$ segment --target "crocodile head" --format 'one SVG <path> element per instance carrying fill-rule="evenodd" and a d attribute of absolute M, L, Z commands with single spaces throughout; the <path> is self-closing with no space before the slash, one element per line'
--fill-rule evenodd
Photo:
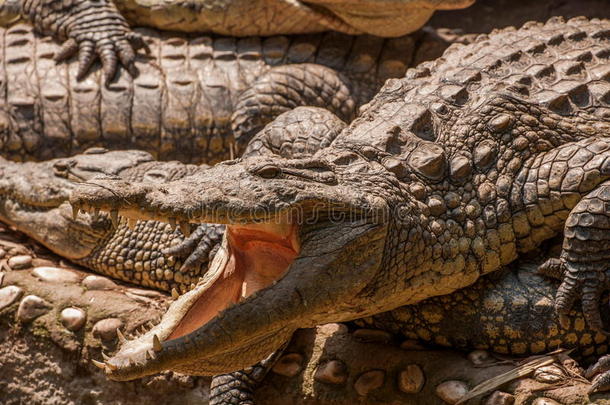
<path fill-rule="evenodd" d="M 100 209 L 133 219 L 181 223 L 219 223 L 227 225 L 222 245 L 206 273 L 194 288 L 174 301 L 159 324 L 139 338 L 123 343 L 120 350 L 102 366 L 111 379 L 128 380 L 168 369 L 193 374 L 210 375 L 233 371 L 256 363 L 283 344 L 296 329 L 330 322 L 358 318 L 376 311 L 370 297 L 363 292 L 372 281 L 381 265 L 388 219 L 388 205 L 384 199 L 366 191 L 366 187 L 352 187 L 350 179 L 358 174 L 344 171 L 319 153 L 311 159 L 251 158 L 223 163 L 179 180 L 159 185 L 117 180 L 96 180 L 80 185 L 70 198 L 74 208 L 83 210 Z"/>
<path fill-rule="evenodd" d="M 153 160 L 149 154 L 137 151 L 111 152 L 96 148 L 70 158 L 56 159 L 43 162 L 16 163 L 5 160 L 0 161 L 0 220 L 15 227 L 62 256 L 72 260 L 77 260 L 87 257 L 96 247 L 98 243 L 112 231 L 111 221 L 107 215 L 84 215 L 74 216 L 68 198 L 76 183 L 100 176 L 114 176 L 125 170 Z"/>

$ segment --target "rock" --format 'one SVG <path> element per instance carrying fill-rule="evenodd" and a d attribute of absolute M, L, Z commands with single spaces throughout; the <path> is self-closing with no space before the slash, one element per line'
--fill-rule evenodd
<path fill-rule="evenodd" d="M 94 325 L 92 331 L 94 336 L 98 337 L 103 340 L 108 341 L 115 339 L 117 335 L 115 331 L 123 326 L 123 321 L 117 318 L 108 318 L 99 321 Z"/>
<path fill-rule="evenodd" d="M 274 366 L 273 366 L 272 370 L 274 373 L 288 377 L 293 377 L 297 375 L 301 371 L 304 358 L 301 354 L 297 353 L 290 353 L 282 356 Z"/>
<path fill-rule="evenodd" d="M 4 249 L 0 248 L 0 259 L 4 258 L 5 257 L 7 252 Z"/>
<path fill-rule="evenodd" d="M 541 397 L 540 398 L 536 398 L 532 403 L 532 405 L 561 405 L 560 403 L 556 401 L 549 398 Z"/>
<path fill-rule="evenodd" d="M 468 387 L 464 382 L 455 380 L 450 380 L 442 383 L 437 386 L 435 391 L 437 396 L 447 403 L 450 404 L 454 404 L 458 402 L 463 396 L 467 394 L 469 390 Z"/>
<path fill-rule="evenodd" d="M 17 313 L 17 317 L 20 321 L 25 323 L 29 322 L 42 315 L 48 312 L 51 308 L 51 304 L 39 297 L 34 295 L 28 295 L 20 302 Z"/>
<path fill-rule="evenodd" d="M 60 319 L 62 323 L 68 330 L 75 331 L 80 330 L 84 326 L 86 319 L 86 313 L 82 309 L 71 307 L 63 309 L 60 315 Z"/>
<path fill-rule="evenodd" d="M 32 257 L 29 255 L 20 255 L 12 257 L 8 260 L 8 266 L 12 269 L 23 269 L 31 267 L 32 261 Z"/>
<path fill-rule="evenodd" d="M 499 391 L 494 391 L 487 399 L 484 403 L 484 405 L 513 405 L 515 402 L 515 397 L 511 394 L 505 392 Z"/>
<path fill-rule="evenodd" d="M 385 379 L 385 371 L 381 370 L 372 370 L 364 373 L 359 376 L 354 384 L 354 388 L 357 393 L 361 396 L 367 396 L 370 392 L 383 386 Z"/>
<path fill-rule="evenodd" d="M 352 334 L 358 341 L 368 343 L 375 343 L 386 344 L 390 342 L 392 338 L 391 334 L 385 331 L 373 329 L 358 329 Z"/>
<path fill-rule="evenodd" d="M 76 283 L 80 281 L 79 275 L 73 272 L 68 270 L 55 267 L 37 267 L 31 272 L 34 276 L 43 281 L 54 283 Z"/>
<path fill-rule="evenodd" d="M 567 377 L 561 368 L 555 365 L 550 365 L 546 366 L 540 367 L 534 371 L 534 379 L 539 382 L 544 383 L 550 384 L 559 382 L 563 380 Z"/>
<path fill-rule="evenodd" d="M 487 351 L 483 350 L 474 350 L 468 354 L 468 358 L 474 366 L 475 365 L 481 365 L 487 363 L 488 363 L 493 360 L 492 358 Z"/>
<path fill-rule="evenodd" d="M 87 289 L 92 290 L 102 290 L 113 289 L 117 288 L 117 284 L 113 281 L 105 277 L 94 275 L 89 275 L 83 279 L 82 283 Z"/>
<path fill-rule="evenodd" d="M 317 326 L 317 330 L 321 333 L 325 335 L 331 335 L 336 333 L 339 334 L 344 334 L 348 332 L 348 329 L 346 325 L 339 323 L 328 323 L 330 324 L 325 324 L 318 327 Z"/>
<path fill-rule="evenodd" d="M 11 305 L 19 299 L 23 295 L 23 291 L 20 287 L 16 286 L 8 286 L 0 289 L 0 310 L 1 310 Z"/>
<path fill-rule="evenodd" d="M 398 376 L 398 386 L 400 390 L 408 394 L 412 394 L 420 392 L 424 385 L 425 381 L 425 377 L 423 371 L 420 366 L 415 364 L 411 364 L 406 367 L 405 370 L 401 371 Z"/>
<path fill-rule="evenodd" d="M 318 366 L 313 378 L 317 381 L 330 384 L 343 384 L 347 380 L 348 372 L 346 365 L 342 361 L 338 360 L 332 360 Z"/>
<path fill-rule="evenodd" d="M 407 339 L 401 343 L 400 348 L 404 350 L 424 350 L 425 348 L 424 346 L 420 344 L 417 340 L 411 339 Z"/>

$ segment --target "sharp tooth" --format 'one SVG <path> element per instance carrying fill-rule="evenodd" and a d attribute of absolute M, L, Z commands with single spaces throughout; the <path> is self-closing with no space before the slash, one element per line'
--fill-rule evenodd
<path fill-rule="evenodd" d="M 190 230 L 190 224 L 186 221 L 180 221 L 180 227 L 181 231 L 185 237 L 189 237 L 191 233 Z"/>
<path fill-rule="evenodd" d="M 98 219 L 100 214 L 100 209 L 99 207 L 95 207 L 93 213 L 93 219 Z"/>
<path fill-rule="evenodd" d="M 128 341 L 127 340 L 122 333 L 119 328 L 117 328 L 116 333 L 118 338 L 120 342 L 120 343 L 124 344 Z"/>
<path fill-rule="evenodd" d="M 106 367 L 112 371 L 116 371 L 118 368 L 117 366 L 111 363 L 108 362 L 104 365 L 106 365 Z"/>
<path fill-rule="evenodd" d="M 72 207 L 72 211 L 73 219 L 76 220 L 78 216 L 80 210 L 78 206 L 73 204 Z"/>
<path fill-rule="evenodd" d="M 110 213 L 111 221 L 114 228 L 116 228 L 118 225 L 119 220 L 118 217 L 118 210 L 111 210 Z"/>
<path fill-rule="evenodd" d="M 106 368 L 105 364 L 102 362 L 97 361 L 95 360 L 91 360 L 94 365 L 99 368 L 103 370 L 107 369 Z"/>
<path fill-rule="evenodd" d="M 128 227 L 132 230 L 134 230 L 137 222 L 137 220 L 133 218 L 128 218 Z"/>
<path fill-rule="evenodd" d="M 107 361 L 111 358 L 102 351 L 101 353 L 104 360 Z"/>
<path fill-rule="evenodd" d="M 159 339 L 155 333 L 153 336 L 153 348 L 155 352 L 160 352 L 164 349 L 163 348 Z"/>
<path fill-rule="evenodd" d="M 169 223 L 172 228 L 172 229 L 176 229 L 176 219 L 172 217 L 171 216 L 168 220 Z"/>
<path fill-rule="evenodd" d="M 149 361 L 153 358 L 152 357 L 148 350 L 146 351 L 145 352 L 145 357 L 147 361 Z"/>
<path fill-rule="evenodd" d="M 171 295 L 172 295 L 172 299 L 176 300 L 177 299 L 179 298 L 179 294 L 175 288 L 172 288 Z"/>

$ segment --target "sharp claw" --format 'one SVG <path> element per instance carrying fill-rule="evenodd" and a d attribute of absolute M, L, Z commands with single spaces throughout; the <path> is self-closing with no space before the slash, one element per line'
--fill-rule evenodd
<path fill-rule="evenodd" d="M 72 205 L 72 215 L 74 220 L 76 220 L 78 216 L 80 210 L 78 206 L 76 205 Z"/>
<path fill-rule="evenodd" d="M 118 63 L 114 48 L 111 42 L 108 41 L 98 45 L 97 49 L 102 62 L 104 82 L 107 87 L 116 75 Z"/>
<path fill-rule="evenodd" d="M 59 51 L 54 55 L 54 59 L 57 63 L 68 59 L 74 55 L 78 51 L 79 47 L 77 43 L 73 38 L 69 38 L 68 40 L 63 43 Z"/>
<path fill-rule="evenodd" d="M 79 48 L 78 67 L 77 76 L 77 80 L 81 80 L 85 77 L 95 59 L 94 48 L 93 44 L 89 41 L 85 41 L 80 43 Z"/>

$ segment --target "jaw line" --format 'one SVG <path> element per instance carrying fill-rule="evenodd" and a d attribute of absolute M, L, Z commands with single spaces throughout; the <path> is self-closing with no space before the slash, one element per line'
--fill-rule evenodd
<path fill-rule="evenodd" d="M 235 256 L 248 251 L 248 247 L 239 246 L 240 242 L 231 241 L 230 231 L 226 230 L 221 246 L 207 271 L 192 290 L 182 295 L 170 305 L 159 324 L 144 335 L 134 340 L 124 343 L 117 354 L 109 359 L 105 370 L 109 378 L 117 380 L 129 380 L 164 370 L 173 366 L 161 356 L 157 356 L 153 343 L 155 336 L 161 342 L 170 342 L 179 338 L 184 338 L 204 327 L 210 322 L 221 316 L 224 310 L 247 299 L 259 290 L 266 288 L 284 276 L 290 270 L 290 263 L 273 279 L 263 280 L 263 283 L 256 283 L 256 277 L 250 286 L 248 275 L 256 271 L 256 267 L 251 264 L 238 264 Z M 292 224 L 280 225 L 280 229 L 272 225 L 272 229 L 288 230 L 285 234 L 280 231 L 277 235 L 286 237 L 286 241 L 296 250 L 294 260 L 298 255 L 298 241 L 294 235 L 298 227 Z M 260 232 L 259 224 L 235 225 L 241 233 Z M 253 238 L 254 243 L 265 240 Z M 278 262 L 285 258 L 280 256 Z M 271 231 L 271 237 L 276 235 Z"/>

